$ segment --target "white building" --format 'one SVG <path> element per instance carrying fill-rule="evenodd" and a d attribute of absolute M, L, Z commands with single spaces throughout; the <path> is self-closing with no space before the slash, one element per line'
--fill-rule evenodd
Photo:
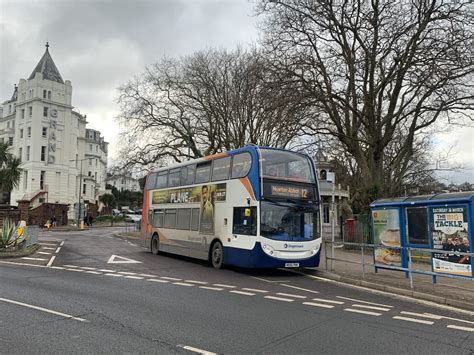
<path fill-rule="evenodd" d="M 48 42 L 45 53 L 27 80 L 21 78 L 11 98 L 3 103 L 3 112 L 0 119 L 0 140 L 9 142 L 15 155 L 21 158 L 23 171 L 19 187 L 11 192 L 10 204 L 15 205 L 19 199 L 30 199 L 32 203 L 51 202 L 66 203 L 70 204 L 69 217 L 74 218 L 73 209 L 80 197 L 81 202 L 97 204 L 98 196 L 105 191 L 106 168 L 108 144 L 97 130 L 86 129 L 86 117 L 73 109 L 72 102 L 72 86 L 69 80 L 64 81 L 50 55 Z"/>
<path fill-rule="evenodd" d="M 135 192 L 139 192 L 141 191 L 138 179 L 136 179 L 130 175 L 128 174 L 116 174 L 118 175 L 113 175 L 108 177 L 107 180 L 107 184 L 108 184 L 115 187 L 119 191 L 124 191 L 126 190 Z"/>

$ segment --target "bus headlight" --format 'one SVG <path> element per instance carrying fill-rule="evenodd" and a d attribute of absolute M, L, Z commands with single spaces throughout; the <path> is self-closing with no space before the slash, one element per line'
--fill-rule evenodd
<path fill-rule="evenodd" d="M 266 254 L 272 256 L 274 253 L 274 249 L 268 245 L 266 244 L 262 244 L 262 248 Z"/>

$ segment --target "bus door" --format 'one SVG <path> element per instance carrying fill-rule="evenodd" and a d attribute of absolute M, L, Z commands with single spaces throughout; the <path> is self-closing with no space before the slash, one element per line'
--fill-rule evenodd
<path fill-rule="evenodd" d="M 242 247 L 249 246 L 253 241 L 250 240 L 251 237 L 256 237 L 257 233 L 257 206 L 246 206 L 244 207 L 234 207 L 233 212 L 233 217 L 232 232 L 233 238 L 237 247 Z"/>

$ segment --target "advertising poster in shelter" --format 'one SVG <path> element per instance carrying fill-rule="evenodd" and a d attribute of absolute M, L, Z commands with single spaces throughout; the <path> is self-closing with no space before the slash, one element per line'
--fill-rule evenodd
<path fill-rule="evenodd" d="M 372 215 L 374 239 L 374 244 L 377 244 L 381 246 L 375 248 L 374 253 L 375 263 L 378 264 L 401 266 L 401 256 L 400 249 L 390 247 L 400 247 L 400 226 L 399 209 L 376 209 L 372 211 Z"/>
<path fill-rule="evenodd" d="M 463 206 L 452 206 L 450 207 L 434 207 L 431 209 L 432 217 L 432 233 L 433 249 L 437 249 L 452 252 L 450 253 L 433 253 L 432 261 L 434 272 L 444 273 L 472 277 L 472 267 L 470 257 L 466 255 L 456 255 L 455 252 L 470 253 L 470 242 L 468 232 L 467 207 Z"/>

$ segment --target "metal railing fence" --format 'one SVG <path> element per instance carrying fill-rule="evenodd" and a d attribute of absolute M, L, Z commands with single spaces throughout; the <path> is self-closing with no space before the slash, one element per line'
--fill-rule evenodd
<path fill-rule="evenodd" d="M 407 274 L 410 281 L 410 286 L 413 290 L 413 274 L 422 274 L 432 276 L 432 282 L 436 284 L 436 278 L 439 277 L 468 280 L 474 282 L 474 278 L 465 276 L 424 270 L 414 269 L 413 266 L 413 253 L 419 254 L 420 252 L 434 254 L 442 254 L 458 256 L 467 256 L 472 259 L 474 257 L 474 253 L 461 252 L 455 251 L 448 251 L 437 249 L 421 248 L 394 246 L 387 246 L 378 244 L 346 242 L 325 240 L 324 243 L 325 258 L 326 270 L 334 270 L 334 261 L 360 265 L 362 269 L 362 277 L 365 281 L 366 267 L 373 267 L 377 270 L 379 268 L 405 272 Z M 397 266 L 393 265 L 375 263 L 375 261 L 371 262 L 367 262 L 365 259 L 366 255 L 373 255 L 374 250 L 378 248 L 405 251 L 408 259 L 408 267 Z M 339 245 L 351 249 L 360 249 L 361 253 L 360 262 L 351 260 L 336 258 L 334 249 L 335 245 Z M 331 251 L 329 257 L 327 245 L 331 245 Z M 328 268 L 328 261 L 331 263 L 330 268 Z"/>
<path fill-rule="evenodd" d="M 40 229 L 38 226 L 25 226 L 24 228 L 25 242 L 25 247 L 28 247 L 35 244 L 38 244 L 38 240 Z"/>

